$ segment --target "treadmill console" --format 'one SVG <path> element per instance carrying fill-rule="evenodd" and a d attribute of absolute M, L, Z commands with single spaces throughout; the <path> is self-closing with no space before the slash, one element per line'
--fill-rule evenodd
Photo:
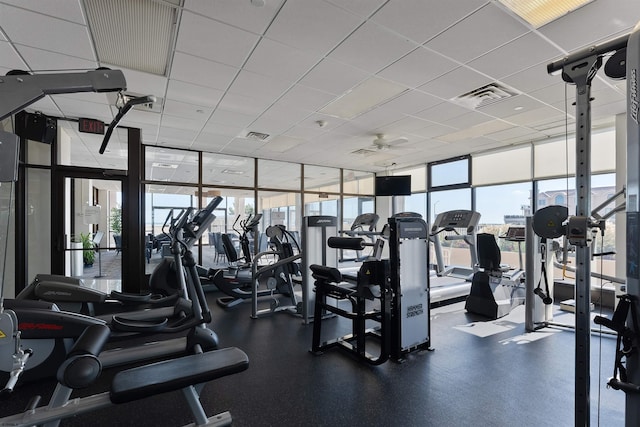
<path fill-rule="evenodd" d="M 467 233 L 472 233 L 478 226 L 480 218 L 480 213 L 468 210 L 452 210 L 454 211 L 449 211 L 438 214 L 432 226 L 431 232 L 434 233 L 441 229 L 446 229 L 451 230 L 455 228 L 463 228 L 467 230 Z"/>
<path fill-rule="evenodd" d="M 517 242 L 526 240 L 525 239 L 525 227 L 515 226 L 517 227 L 509 227 L 504 238 L 509 241 L 517 241 Z"/>

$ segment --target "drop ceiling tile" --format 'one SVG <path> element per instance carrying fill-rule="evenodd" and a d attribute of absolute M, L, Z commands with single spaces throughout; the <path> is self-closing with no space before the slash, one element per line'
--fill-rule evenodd
<path fill-rule="evenodd" d="M 463 66 L 455 69 L 419 87 L 418 90 L 446 99 L 451 99 L 493 82 L 493 80 L 469 68 Z"/>
<path fill-rule="evenodd" d="M 559 57 L 562 53 L 547 41 L 534 32 L 531 32 L 468 63 L 468 66 L 495 79 L 500 79 L 533 66 L 537 64 L 549 62 Z"/>
<path fill-rule="evenodd" d="M 362 19 L 326 2 L 314 0 L 300 0 L 295 2 L 287 1 L 267 31 L 266 36 L 290 46 L 324 55 L 332 49 L 362 23 Z"/>
<path fill-rule="evenodd" d="M 575 87 L 568 85 L 561 81 L 561 77 L 557 76 L 558 82 L 550 86 L 537 90 L 529 92 L 529 96 L 547 104 L 554 104 L 565 100 L 565 93 L 568 100 L 568 104 L 571 104 L 575 98 Z"/>
<path fill-rule="evenodd" d="M 52 98 L 66 118 L 77 118 L 81 117 L 92 118 L 107 122 L 111 122 L 113 116 L 110 107 L 105 104 L 100 104 L 53 95 Z"/>
<path fill-rule="evenodd" d="M 215 107 L 223 96 L 224 91 L 216 89 L 193 84 L 175 80 L 170 80 L 167 89 L 166 98 L 168 99 L 185 102 L 191 104 L 209 107 Z"/>
<path fill-rule="evenodd" d="M 56 95 L 56 97 L 65 98 L 72 99 L 70 100 L 76 99 L 87 102 L 91 102 L 99 104 L 111 105 L 110 99 L 107 93 L 83 92 L 78 93 L 62 94 Z"/>
<path fill-rule="evenodd" d="M 203 133 L 209 133 L 228 137 L 228 139 L 235 137 L 241 134 L 243 130 L 246 126 L 244 125 L 240 126 L 236 125 L 232 125 L 227 123 L 219 123 L 208 121 L 203 129 Z"/>
<path fill-rule="evenodd" d="M 299 124 L 291 128 L 286 131 L 283 136 L 307 140 L 317 137 L 326 132 L 317 125 L 314 127 L 310 125 L 302 126 Z"/>
<path fill-rule="evenodd" d="M 361 69 L 370 73 L 375 73 L 402 57 L 416 47 L 415 44 L 371 22 L 367 22 L 358 29 L 329 54 L 329 57 Z M 409 62 L 413 59 L 413 63 L 424 60 L 424 55 L 416 54 L 415 58 L 410 58 Z"/>
<path fill-rule="evenodd" d="M 299 146 L 307 142 L 303 139 L 291 137 L 291 136 L 280 135 L 271 139 L 263 148 L 263 150 L 270 151 L 276 153 L 284 153 L 290 150 L 295 147 Z"/>
<path fill-rule="evenodd" d="M 486 3 L 486 0 L 469 0 L 462 2 L 456 2 L 454 7 L 450 2 L 434 0 L 405 0 L 401 1 L 390 1 L 373 16 L 372 20 L 420 44 L 424 43 L 458 21 L 462 19 Z"/>
<path fill-rule="evenodd" d="M 213 124 L 217 123 L 222 124 L 240 127 L 243 128 L 255 120 L 256 116 L 255 115 L 245 114 L 235 111 L 226 110 L 220 107 L 215 110 L 213 114 L 209 120 L 209 124 Z"/>
<path fill-rule="evenodd" d="M 436 138 L 442 135 L 448 134 L 456 130 L 456 128 L 442 124 L 434 123 L 422 128 L 411 131 L 411 134 L 417 136 L 421 138 Z M 410 137 L 410 142 L 414 139 Z"/>
<path fill-rule="evenodd" d="M 164 114 L 193 119 L 204 123 L 213 112 L 213 108 L 209 108 L 192 104 L 190 104 L 179 101 L 167 99 L 164 104 Z"/>
<path fill-rule="evenodd" d="M 325 58 L 300 80 L 301 84 L 327 92 L 338 95 L 342 94 L 366 79 L 370 74 L 349 65 L 334 60 L 329 58 Z"/>
<path fill-rule="evenodd" d="M 534 132 L 530 129 L 521 127 L 515 127 L 508 129 L 489 134 L 486 136 L 497 141 L 510 141 L 516 138 L 524 137 L 529 138 L 533 138 L 536 134 L 540 136 L 538 132 Z"/>
<path fill-rule="evenodd" d="M 164 98 L 168 78 L 165 77 L 125 68 L 106 64 L 104 65 L 114 69 L 120 69 L 124 74 L 127 84 L 127 92 L 131 92 L 143 95 L 154 95 Z"/>
<path fill-rule="evenodd" d="M 98 65 L 97 61 L 89 60 L 35 48 L 17 44 L 16 49 L 29 65 L 30 70 L 73 70 L 96 69 Z"/>
<path fill-rule="evenodd" d="M 319 110 L 333 100 L 335 96 L 331 94 L 301 85 L 296 85 L 290 89 L 277 101 L 276 106 L 282 106 L 306 111 L 308 116 L 308 112 Z"/>
<path fill-rule="evenodd" d="M 388 0 L 326 0 L 326 1 L 356 14 L 362 17 L 368 17 Z"/>
<path fill-rule="evenodd" d="M 505 120 L 511 123 L 522 126 L 533 127 L 549 122 L 561 120 L 564 118 L 564 113 L 554 108 L 547 106 L 543 106 L 538 108 L 534 108 L 506 117 Z"/>
<path fill-rule="evenodd" d="M 526 93 L 554 85 L 560 80 L 559 76 L 553 76 L 548 74 L 546 68 L 546 64 L 541 63 L 506 77 L 501 78 L 501 82 L 523 93 Z"/>
<path fill-rule="evenodd" d="M 125 115 L 121 122 L 122 124 L 127 126 L 131 123 L 142 124 L 158 127 L 160 126 L 161 114 L 154 112 L 143 111 L 132 109 Z"/>
<path fill-rule="evenodd" d="M 174 56 L 170 77 L 172 79 L 222 90 L 226 90 L 240 69 L 227 65 L 178 52 L 176 52 Z"/>
<path fill-rule="evenodd" d="M 28 68 L 19 55 L 15 53 L 10 43 L 6 42 L 0 42 L 0 56 L 2 63 L 3 68 L 7 69 L 7 71 L 14 70 L 12 69 L 24 70 Z"/>
<path fill-rule="evenodd" d="M 228 24 L 256 34 L 263 34 L 266 29 L 280 8 L 284 0 L 266 0 L 264 6 L 260 7 L 253 6 L 250 1 L 225 0 L 205 1 L 187 0 L 183 9 L 191 11 Z"/>
<path fill-rule="evenodd" d="M 545 105 L 526 95 L 516 95 L 516 96 L 493 103 L 484 107 L 478 108 L 482 113 L 497 117 L 503 118 L 541 108 Z"/>
<path fill-rule="evenodd" d="M 432 51 L 422 48 L 418 48 L 397 61 L 378 73 L 381 76 L 400 83 L 410 87 L 417 87 L 442 75 L 458 67 L 458 64 Z"/>
<path fill-rule="evenodd" d="M 91 40 L 86 26 L 28 11 L 0 3 L 0 26 L 12 42 L 91 60 L 95 60 Z"/>
<path fill-rule="evenodd" d="M 383 108 L 407 114 L 412 114 L 426 109 L 439 104 L 443 101 L 440 99 L 416 90 L 410 90 L 383 104 Z"/>
<path fill-rule="evenodd" d="M 467 114 L 471 111 L 469 109 L 450 102 L 444 102 L 434 107 L 429 108 L 413 114 L 416 117 L 436 123 L 439 123 L 460 116 Z"/>
<path fill-rule="evenodd" d="M 263 37 L 243 68 L 257 73 L 287 81 L 295 82 L 323 58 L 319 55 L 296 49 L 275 41 Z"/>
<path fill-rule="evenodd" d="M 274 101 L 281 96 L 288 90 L 292 83 L 244 70 L 242 70 L 229 89 L 229 93 L 244 96 L 252 99 L 255 101 L 266 101 L 270 103 Z"/>
<path fill-rule="evenodd" d="M 161 127 L 158 137 L 158 143 L 161 144 L 178 148 L 188 148 L 199 132 L 198 131 L 183 129 L 165 127 Z"/>
<path fill-rule="evenodd" d="M 383 105 L 367 112 L 357 117 L 349 122 L 352 125 L 356 127 L 363 128 L 369 131 L 369 134 L 373 134 L 373 131 L 389 125 L 398 121 L 406 117 L 407 116 L 399 111 L 396 111 L 388 108 Z M 350 126 L 344 125 L 338 129 L 340 133 L 346 133 L 343 131 Z"/>
<path fill-rule="evenodd" d="M 81 5 L 79 0 L 57 0 L 52 2 L 37 0 L 3 0 L 3 3 L 12 5 L 45 15 L 51 16 L 74 22 L 79 24 L 86 25 Z"/>
<path fill-rule="evenodd" d="M 616 35 L 621 35 L 631 30 L 640 20 L 640 9 L 636 0 L 598 0 L 590 3 L 568 14 L 563 17 L 544 26 L 539 29 L 540 33 L 552 40 L 567 52 L 572 52 L 586 46 L 592 45 L 599 41 L 607 40 Z"/>
<path fill-rule="evenodd" d="M 326 115 L 319 113 L 314 113 L 298 123 L 293 129 L 288 131 L 287 134 L 291 133 L 294 137 L 297 128 L 310 128 L 314 130 L 318 130 L 319 132 L 313 134 L 316 135 L 320 135 L 320 134 L 332 131 L 346 122 L 346 120 Z M 321 126 L 320 128 L 319 121 L 325 122 L 322 128 Z"/>
<path fill-rule="evenodd" d="M 227 111 L 231 111 L 243 115 L 247 115 L 256 118 L 272 105 L 272 101 L 264 100 L 257 100 L 251 97 L 227 92 L 217 107 Z"/>
<path fill-rule="evenodd" d="M 45 97 L 28 106 L 27 109 L 31 111 L 39 111 L 46 115 L 61 116 L 62 114 L 60 110 L 56 104 L 52 100 L 50 96 L 45 96 Z"/>
<path fill-rule="evenodd" d="M 166 127 L 170 128 L 183 129 L 195 131 L 199 132 L 203 127 L 206 121 L 206 117 L 200 120 L 196 118 L 188 118 L 164 114 L 161 121 L 161 125 L 160 132 Z"/>
<path fill-rule="evenodd" d="M 448 120 L 443 121 L 442 124 L 458 129 L 462 129 L 480 124 L 495 119 L 492 117 L 484 114 L 480 112 L 473 111 L 460 115 Z"/>
<path fill-rule="evenodd" d="M 460 62 L 465 63 L 522 35 L 529 31 L 525 25 L 495 5 L 488 3 L 483 7 L 437 36 L 428 42 L 426 46 Z M 493 31 L 487 29 L 500 29 Z"/>
<path fill-rule="evenodd" d="M 258 41 L 259 36 L 243 30 L 189 12 L 184 10 L 182 17 L 175 50 L 219 62 L 236 67 L 241 67 Z"/>

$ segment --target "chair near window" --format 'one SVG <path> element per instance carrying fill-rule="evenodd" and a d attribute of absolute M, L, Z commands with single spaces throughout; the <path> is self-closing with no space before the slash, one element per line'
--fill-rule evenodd
<path fill-rule="evenodd" d="M 209 234 L 210 243 L 211 241 L 215 249 L 215 255 L 214 262 L 219 262 L 221 258 L 226 261 L 226 253 L 223 246 L 220 232 L 213 232 Z"/>
<path fill-rule="evenodd" d="M 114 234 L 113 236 L 115 244 L 116 254 L 119 254 L 121 250 L 121 235 L 117 234 Z"/>

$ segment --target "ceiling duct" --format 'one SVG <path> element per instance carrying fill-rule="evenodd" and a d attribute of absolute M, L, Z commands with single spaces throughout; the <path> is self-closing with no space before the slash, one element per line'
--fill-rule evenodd
<path fill-rule="evenodd" d="M 89 27 L 100 63 L 113 65 L 163 76 L 167 75 L 171 52 L 176 36 L 179 0 L 161 2 L 149 0 L 84 0 Z"/>
<path fill-rule="evenodd" d="M 350 154 L 358 155 L 359 156 L 368 157 L 373 155 L 378 154 L 377 151 L 366 149 L 359 149 L 354 151 Z"/>
<path fill-rule="evenodd" d="M 468 108 L 475 109 L 481 108 L 512 97 L 519 94 L 516 90 L 497 83 L 492 83 L 473 90 L 452 99 L 452 101 Z"/>

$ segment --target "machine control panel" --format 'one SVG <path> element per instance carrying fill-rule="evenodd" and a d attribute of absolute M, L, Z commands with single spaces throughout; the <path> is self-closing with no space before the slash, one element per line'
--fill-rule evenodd
<path fill-rule="evenodd" d="M 480 213 L 468 210 L 453 210 L 438 214 L 432 226 L 432 233 L 436 232 L 440 229 L 447 229 L 462 228 L 466 229 L 469 234 L 478 226 L 480 218 Z"/>

